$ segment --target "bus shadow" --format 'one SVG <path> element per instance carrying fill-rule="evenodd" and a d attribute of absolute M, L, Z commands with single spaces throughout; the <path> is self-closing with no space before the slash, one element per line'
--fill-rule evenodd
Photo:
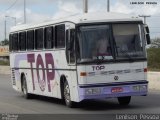
<path fill-rule="evenodd" d="M 106 110 L 112 110 L 127 109 L 135 108 L 139 108 L 142 106 L 136 106 L 130 105 L 126 106 L 122 106 L 118 104 L 118 101 L 112 100 L 114 101 L 100 100 L 85 100 L 83 101 L 75 104 L 74 109 L 81 109 L 91 111 Z M 50 97 L 43 96 L 37 95 L 33 95 L 31 99 L 32 100 L 36 100 L 46 102 L 53 104 L 54 104 L 66 107 L 65 104 L 64 100 L 59 99 Z"/>
<path fill-rule="evenodd" d="M 118 100 L 117 102 L 113 101 L 101 100 L 85 100 L 87 101 L 83 101 L 79 104 L 78 105 L 79 108 L 86 110 L 91 110 L 89 111 L 93 110 L 91 111 L 104 110 L 114 110 L 127 109 L 134 108 L 138 108 L 138 106 L 131 106 L 133 105 L 123 106 L 118 104 Z"/>
<path fill-rule="evenodd" d="M 140 101 L 143 101 L 143 103 L 136 103 L 137 99 L 136 101 L 137 98 L 134 99 L 133 98 L 133 102 L 131 99 L 131 103 L 127 106 L 125 106 L 119 105 L 118 101 L 115 99 L 117 98 L 109 100 L 105 99 L 106 100 L 85 100 L 79 103 L 76 103 L 74 109 L 79 109 L 89 111 L 96 111 L 113 110 L 119 110 L 136 109 L 142 109 L 155 108 L 160 107 L 160 105 L 159 103 L 158 105 L 156 101 L 154 103 L 152 100 L 152 104 L 148 104 L 150 103 L 150 101 L 146 101 L 144 100 L 148 100 L 143 98 L 138 98 Z M 66 107 L 65 104 L 64 100 L 59 99 L 55 98 L 42 96 L 38 95 L 33 95 L 31 99 L 31 100 L 35 100 L 44 102 L 48 102 L 49 103 L 58 105 Z M 158 99 L 154 99 L 156 100 Z"/>
<path fill-rule="evenodd" d="M 31 99 L 33 99 L 46 102 L 59 105 L 65 105 L 65 104 L 64 100 L 56 98 L 49 97 L 37 95 L 33 95 Z"/>

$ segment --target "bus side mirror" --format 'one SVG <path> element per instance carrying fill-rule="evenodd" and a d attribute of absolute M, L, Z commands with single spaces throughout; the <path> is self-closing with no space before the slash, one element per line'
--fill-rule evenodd
<path fill-rule="evenodd" d="M 145 31 L 145 33 L 147 44 L 150 44 L 151 42 L 149 29 L 148 25 L 144 25 Z"/>
<path fill-rule="evenodd" d="M 148 34 L 146 34 L 147 44 L 151 44 L 150 35 Z"/>

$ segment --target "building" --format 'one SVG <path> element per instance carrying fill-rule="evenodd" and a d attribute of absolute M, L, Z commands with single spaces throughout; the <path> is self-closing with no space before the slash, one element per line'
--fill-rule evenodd
<path fill-rule="evenodd" d="M 9 46 L 0 46 L 0 60 L 7 61 L 9 60 Z"/>

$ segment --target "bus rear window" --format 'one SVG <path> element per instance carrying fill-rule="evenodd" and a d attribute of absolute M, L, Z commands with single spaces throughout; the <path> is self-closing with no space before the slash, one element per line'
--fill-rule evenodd
<path fill-rule="evenodd" d="M 46 27 L 45 30 L 45 38 L 44 43 L 45 41 L 45 47 L 46 49 L 50 49 L 53 48 L 55 39 L 53 38 L 55 38 L 54 35 L 54 28 L 52 27 Z"/>
<path fill-rule="evenodd" d="M 14 33 L 12 37 L 12 49 L 13 51 L 17 51 L 18 49 L 18 33 Z"/>
<path fill-rule="evenodd" d="M 60 25 L 56 26 L 56 47 L 59 48 L 64 48 L 65 46 L 65 25 L 63 24 L 64 25 Z"/>
<path fill-rule="evenodd" d="M 27 50 L 34 50 L 34 30 L 29 30 L 31 31 L 27 31 Z"/>
<path fill-rule="evenodd" d="M 37 29 L 35 32 L 35 39 L 36 45 L 36 49 L 43 49 L 43 35 L 44 37 L 43 32 L 43 28 L 39 28 L 41 29 Z"/>
<path fill-rule="evenodd" d="M 19 50 L 23 51 L 26 50 L 26 32 L 23 32 L 19 33 Z"/>

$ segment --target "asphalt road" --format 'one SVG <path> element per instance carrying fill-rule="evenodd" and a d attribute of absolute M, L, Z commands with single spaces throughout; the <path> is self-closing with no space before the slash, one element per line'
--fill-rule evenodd
<path fill-rule="evenodd" d="M 86 101 L 81 103 L 75 108 L 68 108 L 64 105 L 63 101 L 56 99 L 46 97 L 36 96 L 35 98 L 28 100 L 24 99 L 21 93 L 19 93 L 13 90 L 11 84 L 10 80 L 10 76 L 4 75 L 0 75 L 0 113 L 22 114 L 124 114 L 129 113 L 127 114 L 152 113 L 160 113 L 160 91 L 151 91 L 150 89 L 148 96 L 133 97 L 131 102 L 129 106 L 125 107 L 123 105 L 123 107 L 118 104 L 117 99 L 99 100 Z"/>

